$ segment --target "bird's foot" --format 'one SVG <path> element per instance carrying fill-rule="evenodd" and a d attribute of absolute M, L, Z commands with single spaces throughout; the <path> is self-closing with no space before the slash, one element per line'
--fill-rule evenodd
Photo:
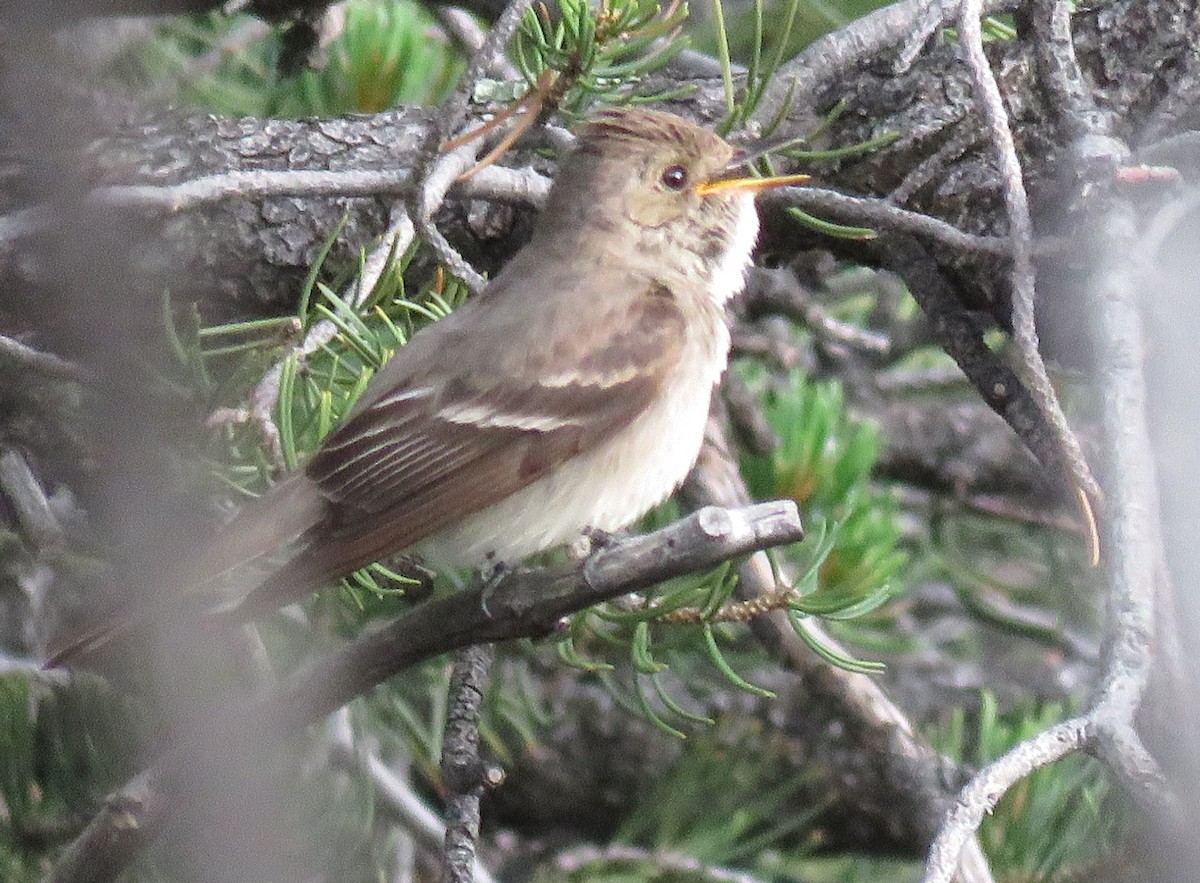
<path fill-rule="evenodd" d="M 581 560 L 588 557 L 595 552 L 608 548 L 617 542 L 617 535 L 604 529 L 585 526 L 578 541 L 572 545 L 572 553 Z"/>
<path fill-rule="evenodd" d="M 513 569 L 502 560 L 490 563 L 480 570 L 482 585 L 480 605 L 484 613 L 491 619 L 492 615 L 488 606 L 491 596 Z"/>

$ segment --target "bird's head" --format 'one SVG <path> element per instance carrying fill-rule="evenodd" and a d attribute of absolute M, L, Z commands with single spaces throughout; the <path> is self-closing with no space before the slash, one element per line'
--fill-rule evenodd
<path fill-rule="evenodd" d="M 567 188 L 578 183 L 576 176 L 580 173 L 598 185 L 598 196 L 620 196 L 627 218 L 642 227 L 658 227 L 683 218 L 747 204 L 747 196 L 769 189 L 801 183 L 808 178 L 802 175 L 761 178 L 750 177 L 745 166 L 745 154 L 714 133 L 669 113 L 639 108 L 609 108 L 591 117 L 580 133 L 574 156 L 564 166 Z"/>
<path fill-rule="evenodd" d="M 651 256 L 660 255 L 663 261 L 698 259 L 713 280 L 720 274 L 739 276 L 749 257 L 759 227 L 752 197 L 759 192 L 808 180 L 801 175 L 767 178 L 750 177 L 745 166 L 745 154 L 714 133 L 672 114 L 640 108 L 610 108 L 593 115 L 579 133 L 576 149 L 561 165 L 543 221 L 545 232 L 553 237 L 573 228 L 587 230 L 589 236 L 614 237 Z"/>

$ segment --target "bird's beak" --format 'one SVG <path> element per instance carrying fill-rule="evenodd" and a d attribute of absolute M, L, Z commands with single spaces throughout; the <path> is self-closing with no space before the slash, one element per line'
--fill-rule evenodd
<path fill-rule="evenodd" d="M 782 187 L 800 185 L 810 180 L 810 176 L 801 174 L 763 178 L 748 177 L 720 178 L 702 183 L 696 187 L 696 193 L 701 196 L 706 196 L 718 193 L 725 194 L 739 192 L 757 193 Z"/>
<path fill-rule="evenodd" d="M 728 177 L 721 177 L 702 183 L 695 190 L 701 197 L 717 193 L 749 192 L 756 193 L 777 188 L 802 184 L 810 180 L 810 176 L 801 174 L 763 178 L 737 176 L 729 173 L 746 168 L 755 160 L 791 143 L 794 139 L 782 139 L 771 143 L 761 142 L 753 147 L 738 149 L 734 156 L 724 169 Z"/>

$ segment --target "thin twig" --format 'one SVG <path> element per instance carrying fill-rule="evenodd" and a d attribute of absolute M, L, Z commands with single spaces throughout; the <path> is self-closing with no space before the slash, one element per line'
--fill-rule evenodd
<path fill-rule="evenodd" d="M 472 55 L 482 47 L 486 32 L 477 19 L 464 9 L 454 6 L 437 6 L 434 13 L 442 27 L 455 45 L 466 55 Z"/>
<path fill-rule="evenodd" d="M 237 171 L 207 175 L 173 184 L 153 185 L 117 185 L 98 188 L 89 194 L 88 200 L 106 206 L 156 209 L 168 213 L 177 213 L 228 199 L 280 197 L 404 197 L 412 191 L 412 175 L 409 169 L 400 168 L 386 171 L 356 170 L 346 171 L 278 170 Z M 467 196 L 504 198 L 510 201 L 521 201 L 524 193 L 537 194 L 538 187 L 514 170 L 498 168 L 488 174 L 481 174 L 473 180 L 454 187 L 455 192 Z"/>
<path fill-rule="evenodd" d="M 480 740 L 479 731 L 483 700 L 489 670 L 494 657 L 494 648 L 490 643 L 463 648 L 456 653 L 448 690 L 448 705 L 443 744 L 442 769 L 443 782 L 450 792 L 446 812 L 447 818 L 443 858 L 444 879 L 450 883 L 474 883 L 474 869 L 480 824 L 480 801 L 485 789 L 485 767 L 479 753 Z"/>
<path fill-rule="evenodd" d="M 474 198 L 526 205 L 539 209 L 543 207 L 551 186 L 551 180 L 531 168 L 513 169 L 491 165 L 478 171 L 468 179 L 455 183 L 452 188 L 453 192 Z"/>
<path fill-rule="evenodd" d="M 32 684 L 49 687 L 67 687 L 75 681 L 76 676 L 70 671 L 63 669 L 46 669 L 42 661 L 26 657 L 13 657 L 6 654 L 0 653 L 0 677 L 12 675 L 18 675 Z"/>
<path fill-rule="evenodd" d="M 969 382 L 958 365 L 938 364 L 930 366 L 894 368 L 875 374 L 875 385 L 877 390 L 883 393 L 899 397 L 905 395 L 927 393 L 948 388 L 961 387 Z"/>
<path fill-rule="evenodd" d="M 1062 453 L 1037 404 L 1011 367 L 987 346 L 982 330 L 961 304 L 952 285 L 923 246 L 913 236 L 889 235 L 879 239 L 883 262 L 902 277 L 927 317 L 939 344 L 956 362 L 989 407 L 1004 419 L 1053 478 L 1066 476 Z"/>
<path fill-rule="evenodd" d="M 0 448 L 0 496 L 8 500 L 22 530 L 36 548 L 51 544 L 62 536 L 63 529 L 49 502 L 41 485 L 21 451 L 10 448 Z"/>
<path fill-rule="evenodd" d="M 510 0 L 471 60 L 454 93 L 440 108 L 417 156 L 415 180 L 419 183 L 409 202 L 411 215 L 421 238 L 433 248 L 444 265 L 464 282 L 473 293 L 481 291 L 486 282 L 453 248 L 436 227 L 433 217 L 451 183 L 474 163 L 479 145 L 478 140 L 449 153 L 441 153 L 440 146 L 458 132 L 466 116 L 466 111 L 478 80 L 488 75 L 503 62 L 506 47 L 519 26 L 531 0 Z"/>
<path fill-rule="evenodd" d="M 825 342 L 845 347 L 879 358 L 885 357 L 890 353 L 891 343 L 885 335 L 838 319 L 816 301 L 791 271 L 785 268 L 770 269 L 754 268 L 748 276 L 746 297 L 755 308 L 785 316 L 809 327 L 817 337 Z"/>
<path fill-rule="evenodd" d="M 1082 716 L 1055 725 L 1030 739 L 1020 743 L 1003 756 L 989 764 L 973 776 L 947 814 L 947 819 L 929 851 L 923 883 L 949 883 L 954 877 L 964 845 L 973 839 L 985 816 L 994 809 L 1008 789 L 1034 771 L 1050 764 L 1083 747 L 1087 742 L 1088 720 Z"/>
<path fill-rule="evenodd" d="M 446 833 L 444 824 L 406 781 L 398 776 L 374 754 L 355 743 L 350 727 L 348 712 L 344 707 L 334 717 L 331 735 L 331 757 L 336 764 L 359 775 L 371 784 L 377 807 L 405 829 L 429 852 L 436 853 L 442 849 Z M 475 883 L 494 883 L 494 879 L 483 865 L 476 860 L 473 873 Z"/>
<path fill-rule="evenodd" d="M 487 282 L 452 246 L 433 221 L 433 214 L 444 199 L 452 184 L 466 171 L 474 166 L 481 141 L 474 140 L 436 158 L 422 179 L 422 185 L 411 205 L 415 206 L 417 227 L 423 240 L 434 250 L 442 264 L 454 275 L 463 281 L 473 294 L 481 293 Z"/>
<path fill-rule="evenodd" d="M 0 334 L 0 360 L 11 360 L 51 377 L 81 382 L 88 380 L 88 375 L 81 367 L 54 354 L 40 351 L 6 335 Z"/>
<path fill-rule="evenodd" d="M 728 371 L 722 378 L 720 391 L 738 438 L 748 452 L 759 455 L 770 454 L 779 444 L 778 436 L 770 424 L 758 397 L 737 371 Z"/>
<path fill-rule="evenodd" d="M 731 337 L 731 354 L 736 357 L 749 357 L 758 359 L 770 366 L 786 371 L 805 365 L 812 361 L 809 349 L 797 345 L 791 323 L 781 317 L 773 317 L 765 322 L 759 322 L 757 330 L 749 331 L 740 324 L 735 325 Z"/>
<path fill-rule="evenodd" d="M 904 206 L 921 190 L 929 184 L 942 180 L 948 167 L 954 162 L 982 141 L 982 135 L 975 126 L 959 124 L 952 129 L 948 139 L 934 154 L 923 160 L 908 172 L 902 181 L 888 194 L 887 201 L 898 206 Z"/>
<path fill-rule="evenodd" d="M 1008 257 L 1014 252 L 1009 237 L 982 236 L 965 232 L 942 220 L 926 215 L 902 209 L 885 199 L 852 196 L 827 189 L 806 186 L 782 188 L 763 198 L 781 207 L 797 207 L 811 213 L 830 216 L 836 220 L 886 231 L 909 233 L 940 243 L 958 251 L 976 255 Z"/>
<path fill-rule="evenodd" d="M 602 848 L 591 845 L 584 845 L 556 855 L 554 865 L 566 876 L 577 877 L 587 865 L 594 864 L 636 863 L 653 865 L 660 875 L 674 876 L 680 875 L 688 879 L 697 879 L 711 883 L 764 883 L 763 879 L 743 872 L 707 864 L 689 855 L 624 845 L 609 845 Z"/>
<path fill-rule="evenodd" d="M 225 200 L 293 196 L 365 197 L 402 196 L 411 191 L 411 173 L 406 169 L 389 170 L 267 170 L 233 171 L 207 175 L 173 184 L 148 184 L 116 185 L 98 188 L 88 194 L 88 201 L 101 206 L 154 209 L 167 213 L 174 213 Z"/>
<path fill-rule="evenodd" d="M 942 27 L 947 4 L 942 0 L 920 0 L 915 17 L 893 65 L 893 75 L 900 76 L 908 71 L 936 31 Z"/>

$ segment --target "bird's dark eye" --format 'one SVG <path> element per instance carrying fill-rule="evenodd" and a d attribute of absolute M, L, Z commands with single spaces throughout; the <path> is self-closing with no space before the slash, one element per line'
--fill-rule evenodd
<path fill-rule="evenodd" d="M 666 168 L 663 172 L 661 178 L 662 183 L 669 189 L 678 191 L 683 189 L 688 184 L 688 173 L 686 168 L 680 165 L 673 165 Z"/>

